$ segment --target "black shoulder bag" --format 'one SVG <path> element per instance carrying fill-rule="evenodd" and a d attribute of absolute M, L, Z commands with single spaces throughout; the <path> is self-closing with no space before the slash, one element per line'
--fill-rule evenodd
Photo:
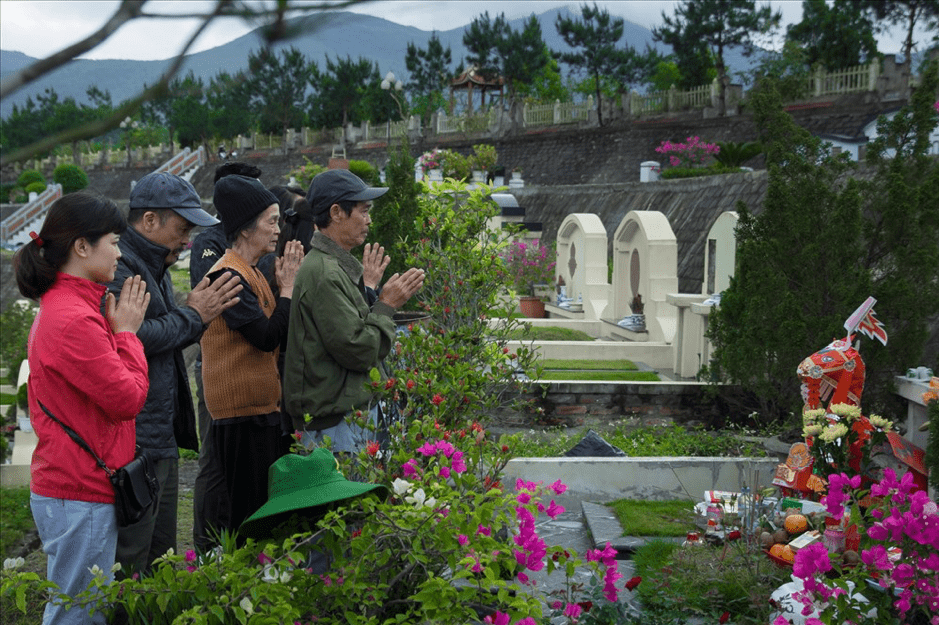
<path fill-rule="evenodd" d="M 109 477 L 115 492 L 115 509 L 118 527 L 126 527 L 142 519 L 155 500 L 159 486 L 152 463 L 148 455 L 138 453 L 130 463 L 116 470 L 111 470 L 104 462 L 76 432 L 53 415 L 42 403 L 38 402 L 42 410 L 52 419 L 59 424 L 76 443 L 94 457 L 97 463 Z"/>

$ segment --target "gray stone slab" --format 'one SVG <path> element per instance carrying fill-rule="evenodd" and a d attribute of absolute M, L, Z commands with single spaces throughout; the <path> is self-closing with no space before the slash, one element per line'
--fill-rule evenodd
<path fill-rule="evenodd" d="M 629 554 L 653 540 L 662 540 L 672 542 L 682 542 L 682 538 L 657 538 L 627 536 L 623 536 L 624 531 L 615 514 L 610 508 L 604 505 L 583 501 L 582 506 L 584 518 L 591 535 L 595 548 L 603 548 L 608 543 L 621 554 Z"/>

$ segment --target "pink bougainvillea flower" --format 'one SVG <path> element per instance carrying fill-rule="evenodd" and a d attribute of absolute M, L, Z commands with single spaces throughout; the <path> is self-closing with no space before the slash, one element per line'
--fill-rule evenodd
<path fill-rule="evenodd" d="M 578 604 L 574 603 L 568 603 L 565 607 L 563 615 L 568 617 L 575 621 L 580 616 L 582 612 L 582 608 Z"/>
<path fill-rule="evenodd" d="M 478 527 L 477 532 L 476 531 L 477 535 L 481 534 L 487 536 L 491 536 L 491 530 L 488 526 L 484 526 L 480 524 Z"/>
<path fill-rule="evenodd" d="M 565 512 L 565 508 L 563 506 L 556 504 L 554 500 L 551 500 L 550 504 L 547 509 L 546 513 L 550 518 L 554 519 Z"/>
<path fill-rule="evenodd" d="M 263 565 L 270 564 L 274 561 L 266 554 L 267 553 L 261 552 L 258 556 L 259 563 Z"/>
<path fill-rule="evenodd" d="M 416 465 L 416 460 L 412 458 L 402 465 L 402 470 L 404 477 L 410 477 L 414 476 L 417 472 Z"/>
<path fill-rule="evenodd" d="M 515 488 L 519 491 L 525 491 L 534 492 L 538 489 L 538 484 L 534 482 L 525 481 L 519 478 L 517 479 Z"/>
<path fill-rule="evenodd" d="M 465 546 L 468 542 L 468 538 L 467 536 L 463 534 L 459 534 L 457 537 L 458 542 L 461 546 Z"/>
<path fill-rule="evenodd" d="M 520 492 L 516 498 L 518 503 L 524 505 L 529 503 L 531 499 L 531 495 L 527 492 Z"/>
<path fill-rule="evenodd" d="M 196 552 L 195 551 L 190 549 L 186 551 L 185 556 L 185 561 L 188 562 L 192 562 L 196 560 L 197 556 Z"/>
<path fill-rule="evenodd" d="M 450 477 L 450 469 L 444 466 L 439 468 L 439 474 L 442 478 L 447 479 Z"/>
<path fill-rule="evenodd" d="M 561 482 L 560 478 L 549 487 L 554 493 L 559 495 L 564 493 L 567 489 L 567 486 Z"/>
<path fill-rule="evenodd" d="M 510 625 L 510 615 L 497 611 L 492 615 L 486 616 L 483 622 L 490 625 Z"/>

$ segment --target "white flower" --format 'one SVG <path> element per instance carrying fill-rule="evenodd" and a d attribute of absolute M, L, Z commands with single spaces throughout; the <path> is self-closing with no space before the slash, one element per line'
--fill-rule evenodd
<path fill-rule="evenodd" d="M 392 484 L 394 493 L 400 497 L 406 494 L 410 491 L 412 487 L 411 483 L 406 480 L 400 478 L 396 478 Z"/>
<path fill-rule="evenodd" d="M 94 565 L 88 569 L 91 574 L 95 577 L 99 577 L 103 575 L 103 572 L 101 568 L 96 564 Z"/>
<path fill-rule="evenodd" d="M 25 564 L 25 560 L 21 556 L 16 558 L 8 558 L 4 560 L 3 565 L 4 570 L 9 570 L 16 569 L 21 567 Z"/>
<path fill-rule="evenodd" d="M 436 504 L 436 500 L 434 497 L 430 497 L 425 501 L 424 505 L 429 508 L 433 508 Z"/>
<path fill-rule="evenodd" d="M 810 425 L 806 425 L 803 430 L 803 437 L 814 437 L 820 435 L 824 429 L 822 425 L 818 424 L 812 424 Z"/>
<path fill-rule="evenodd" d="M 249 615 L 253 614 L 253 605 L 248 597 L 244 597 L 239 604 L 242 609 Z"/>
<path fill-rule="evenodd" d="M 836 441 L 847 435 L 848 429 L 846 425 L 839 423 L 828 426 L 820 435 L 819 438 L 825 442 L 831 443 Z"/>
<path fill-rule="evenodd" d="M 120 562 L 115 562 L 110 569 L 112 573 L 113 573 L 117 572 L 121 570 L 122 566 Z"/>
<path fill-rule="evenodd" d="M 419 488 L 411 495 L 405 497 L 405 501 L 412 504 L 419 508 L 423 506 L 426 498 L 426 494 L 423 488 Z"/>

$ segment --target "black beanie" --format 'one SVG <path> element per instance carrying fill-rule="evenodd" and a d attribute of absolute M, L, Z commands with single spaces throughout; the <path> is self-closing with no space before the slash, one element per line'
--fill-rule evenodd
<path fill-rule="evenodd" d="M 273 204 L 278 204 L 277 198 L 257 179 L 239 175 L 229 175 L 219 180 L 215 185 L 213 202 L 222 220 L 224 231 L 227 237 L 237 232 Z"/>

